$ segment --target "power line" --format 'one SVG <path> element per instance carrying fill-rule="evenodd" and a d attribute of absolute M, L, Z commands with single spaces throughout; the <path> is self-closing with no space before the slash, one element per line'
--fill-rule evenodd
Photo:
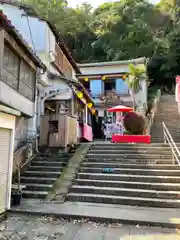
<path fill-rule="evenodd" d="M 31 39 L 33 47 L 34 52 L 36 53 L 35 45 L 33 39 L 33 37 L 30 24 L 29 20 L 28 15 L 26 15 L 28 26 Z"/>

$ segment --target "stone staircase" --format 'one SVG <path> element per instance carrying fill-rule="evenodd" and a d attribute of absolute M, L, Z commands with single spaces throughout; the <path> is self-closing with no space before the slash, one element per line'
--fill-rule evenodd
<path fill-rule="evenodd" d="M 113 144 L 104 142 L 103 144 L 97 143 L 91 146 L 84 160 L 81 164 L 79 171 L 65 199 L 70 202 L 79 202 L 111 204 L 116 204 L 136 206 L 141 206 L 165 208 L 180 208 L 180 165 L 173 165 L 171 149 L 168 146 L 162 143 L 151 144 L 147 145 L 143 144 Z"/>
<path fill-rule="evenodd" d="M 153 142 L 164 142 L 162 123 L 162 122 L 166 122 L 165 123 L 175 142 L 180 142 L 180 118 L 178 114 L 178 107 L 176 102 L 175 101 L 175 97 L 174 95 L 170 95 L 166 94 L 161 96 L 159 107 L 155 117 L 153 126 L 151 131 L 152 141 Z"/>
<path fill-rule="evenodd" d="M 73 156 L 74 152 L 70 152 L 72 153 L 59 153 L 61 154 L 53 153 L 41 153 L 32 161 L 30 166 L 28 167 L 24 173 L 22 173 L 20 181 L 22 186 L 24 186 L 22 191 L 23 197 L 24 198 L 34 198 L 43 199 L 47 196 L 49 191 L 52 190 L 53 185 L 60 176 L 64 169 L 68 163 L 68 160 Z"/>

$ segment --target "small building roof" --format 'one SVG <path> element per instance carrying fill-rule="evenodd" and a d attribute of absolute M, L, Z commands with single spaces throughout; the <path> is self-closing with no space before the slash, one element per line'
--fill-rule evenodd
<path fill-rule="evenodd" d="M 29 56 L 31 56 L 33 62 L 40 68 L 45 70 L 46 68 L 46 67 L 40 59 L 34 52 L 18 31 L 12 24 L 10 20 L 8 20 L 7 16 L 4 14 L 2 10 L 0 10 L 0 26 L 2 27 L 8 32 L 13 35 L 17 42 L 22 46 Z"/>
<path fill-rule="evenodd" d="M 143 58 L 138 58 L 130 60 L 116 61 L 102 62 L 86 63 L 82 64 L 78 64 L 79 69 L 80 68 L 87 67 L 99 67 L 112 66 L 121 65 L 136 64 L 142 64 L 146 63 L 147 59 L 146 57 L 141 57 Z"/>

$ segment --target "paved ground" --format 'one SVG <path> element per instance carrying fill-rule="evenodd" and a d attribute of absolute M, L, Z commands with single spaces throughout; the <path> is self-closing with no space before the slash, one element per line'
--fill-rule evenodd
<path fill-rule="evenodd" d="M 13 207 L 12 206 L 11 210 L 17 213 L 17 212 L 30 214 L 35 213 L 38 215 L 58 216 L 56 217 L 67 216 L 74 218 L 72 219 L 83 218 L 96 219 L 100 219 L 101 223 L 105 218 L 105 220 L 109 219 L 109 220 L 113 219 L 113 222 L 125 222 L 131 224 L 138 224 L 142 223 L 145 225 L 149 225 L 150 222 L 154 227 L 159 225 L 169 227 L 176 226 L 180 229 L 180 209 L 162 208 L 157 208 L 143 207 L 122 205 L 102 204 L 98 204 L 78 202 L 71 202 L 59 203 L 55 200 L 54 202 L 48 202 L 39 200 L 29 199 L 24 199 L 19 206 Z"/>
<path fill-rule="evenodd" d="M 149 227 L 124 225 L 119 224 L 113 225 L 107 225 L 81 221 L 73 221 L 69 222 L 49 217 L 39 217 L 23 215 L 11 214 L 6 220 L 0 223 L 0 240 L 8 239 L 15 240 L 80 240 L 120 240 L 180 240 L 180 230 L 173 229 Z"/>

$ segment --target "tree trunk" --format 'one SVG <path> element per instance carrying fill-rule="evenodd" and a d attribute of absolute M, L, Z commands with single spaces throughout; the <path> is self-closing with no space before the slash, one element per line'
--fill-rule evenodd
<path fill-rule="evenodd" d="M 130 92 L 131 98 L 132 96 L 133 108 L 135 112 L 136 103 L 135 98 L 135 94 L 133 90 L 131 88 Z"/>

